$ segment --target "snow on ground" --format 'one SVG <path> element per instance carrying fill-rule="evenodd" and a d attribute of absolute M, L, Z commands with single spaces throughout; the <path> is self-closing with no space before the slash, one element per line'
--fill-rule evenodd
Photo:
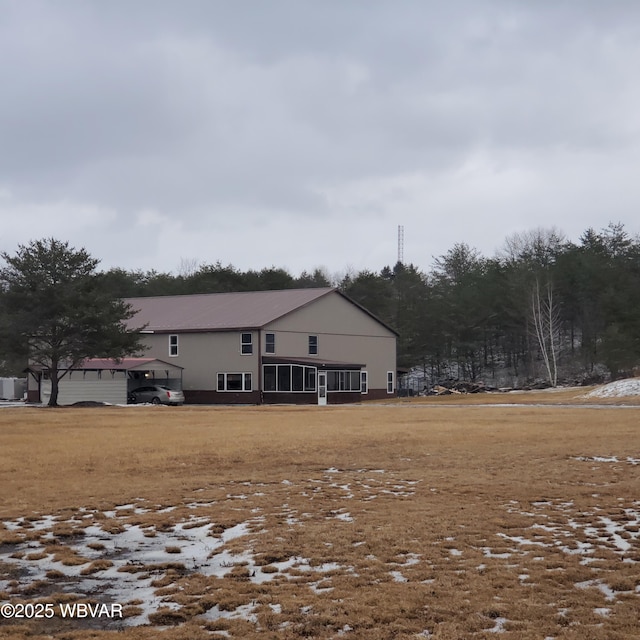
<path fill-rule="evenodd" d="M 583 397 L 587 398 L 611 398 L 640 395 L 640 378 L 632 378 L 630 379 L 618 380 L 600 387 L 588 393 Z"/>
<path fill-rule="evenodd" d="M 188 502 L 189 511 L 170 525 L 152 518 L 144 525 L 131 516 L 167 513 L 176 507 L 160 508 L 140 498 L 106 511 L 81 508 L 72 516 L 51 514 L 0 521 L 0 529 L 11 534 L 0 555 L 5 565 L 13 567 L 12 578 L 0 579 L 0 590 L 18 598 L 36 588 L 58 589 L 70 598 L 90 598 L 138 607 L 121 624 L 128 626 L 153 624 L 153 615 L 162 612 L 176 613 L 181 606 L 174 592 L 160 587 L 173 579 L 170 572 L 181 568 L 176 575 L 198 574 L 223 578 L 237 575 L 254 584 L 297 580 L 301 574 L 314 577 L 305 584 L 316 595 L 333 591 L 333 574 L 359 576 L 359 566 L 292 556 L 263 567 L 254 554 L 254 538 L 265 530 L 265 515 L 255 515 L 260 509 L 251 509 L 251 516 L 222 530 L 209 518 L 215 501 Z M 479 551 L 487 561 L 477 566 L 478 572 L 502 564 L 517 576 L 520 584 L 535 587 L 533 567 L 548 558 L 554 560 L 546 571 L 555 572 L 562 568 L 554 558 L 558 552 L 586 567 L 584 579 L 574 581 L 574 589 L 591 591 L 601 598 L 592 611 L 605 619 L 621 598 L 640 597 L 640 585 L 618 586 L 603 561 L 636 566 L 640 561 L 635 553 L 640 543 L 640 499 L 624 503 L 621 497 L 619 507 L 607 512 L 596 505 L 586 510 L 570 500 L 550 499 L 524 503 L 512 499 L 501 507 L 528 519 L 519 530 L 498 531 L 481 540 L 483 546 L 470 545 L 452 535 L 441 540 L 450 567 Z M 332 467 L 298 485 L 288 480 L 286 485 L 310 500 L 328 489 L 341 500 L 357 501 L 386 495 L 405 499 L 416 491 L 419 480 L 400 480 L 384 469 L 360 469 L 348 472 Z M 386 561 L 389 579 L 398 585 L 414 581 L 410 567 L 427 561 L 422 554 L 407 550 Z M 258 605 L 254 602 L 227 610 L 216 605 L 201 615 L 202 619 L 240 618 L 257 625 Z M 287 500 L 279 508 L 287 527 L 304 527 L 304 519 L 314 514 L 298 511 Z M 321 512 L 322 517 L 347 524 L 359 520 L 355 509 L 340 508 Z M 621 459 L 609 455 L 573 457 L 588 464 L 613 463 L 638 465 L 638 458 Z M 254 489 L 266 489 L 263 483 L 242 482 L 243 493 L 229 492 L 226 500 L 242 499 Z M 506 633 L 508 620 L 496 611 L 489 633 Z M 432 637 L 427 629 L 416 637 Z M 565 616 L 568 609 L 558 608 L 558 615 Z M 374 555 L 368 554 L 366 561 L 380 560 Z M 279 604 L 271 604 L 272 611 L 278 612 Z M 367 542 L 355 540 L 354 547 Z"/>
<path fill-rule="evenodd" d="M 354 567 L 331 562 L 319 563 L 309 558 L 294 556 L 266 567 L 257 564 L 250 536 L 263 532 L 264 515 L 255 515 L 261 509 L 251 509 L 252 516 L 220 533 L 210 518 L 210 509 L 216 502 L 193 502 L 186 505 L 193 512 L 169 526 L 156 529 L 151 516 L 148 525 L 131 522 L 131 515 L 170 513 L 175 507 L 159 508 L 139 498 L 132 502 L 104 511 L 80 507 L 71 519 L 54 514 L 0 521 L 0 529 L 13 534 L 14 540 L 0 551 L 0 559 L 20 574 L 17 580 L 0 579 L 0 590 L 17 597 L 32 585 L 47 584 L 75 597 L 92 597 L 126 606 L 138 603 L 139 613 L 123 620 L 126 626 L 149 625 L 151 615 L 167 609 L 176 610 L 180 607 L 171 597 L 157 588 L 158 577 L 177 567 L 183 572 L 225 578 L 244 568 L 248 582 L 260 584 L 274 580 L 295 579 L 301 572 L 318 574 L 318 581 L 308 583 L 312 592 L 321 593 L 332 589 L 328 573 L 356 574 Z M 341 477 L 343 470 L 332 468 L 324 471 L 321 478 L 309 478 L 313 491 L 302 491 L 310 500 L 326 489 L 338 490 L 340 499 L 354 500 L 353 488 L 370 500 L 382 495 L 401 498 L 414 495 L 419 480 L 387 479 L 385 469 L 358 469 L 354 480 L 346 483 Z M 311 513 L 299 513 L 285 502 L 280 509 L 288 527 L 302 526 Z M 254 607 L 238 607 L 235 613 L 221 612 L 214 606 L 204 618 L 239 617 L 253 621 Z M 226 500 L 245 500 L 253 488 L 265 489 L 264 483 L 242 482 L 243 493 L 227 492 Z M 347 508 L 338 508 L 325 513 L 324 518 L 352 524 L 355 518 Z M 225 546 L 238 538 L 246 538 L 246 549 L 232 551 Z M 418 562 L 418 557 L 408 553 L 401 567 Z M 284 479 L 281 484 L 294 487 L 294 482 Z M 261 490 L 253 495 L 265 495 Z"/>
<path fill-rule="evenodd" d="M 186 570 L 208 576 L 226 577 L 237 567 L 246 567 L 249 581 L 259 584 L 270 581 L 278 576 L 289 577 L 289 570 L 324 574 L 336 571 L 354 573 L 353 568 L 334 563 L 315 564 L 308 558 L 296 557 L 271 565 L 278 570 L 266 573 L 257 566 L 251 550 L 232 554 L 224 545 L 237 538 L 248 536 L 261 521 L 262 517 L 255 517 L 227 529 L 220 535 L 212 535 L 210 520 L 195 517 L 179 522 L 166 531 L 155 530 L 151 525 L 132 525 L 122 522 L 121 531 L 112 532 L 102 527 L 118 521 L 124 509 L 135 505 L 123 505 L 115 511 L 101 512 L 107 518 L 103 521 L 92 518 L 97 512 L 80 509 L 87 517 L 85 522 L 76 519 L 59 520 L 53 515 L 42 516 L 37 520 L 20 518 L 2 523 L 7 531 L 24 533 L 41 530 L 44 534 L 40 539 L 31 539 L 11 546 L 13 553 L 4 557 L 4 561 L 20 570 L 20 579 L 14 586 L 21 588 L 31 583 L 42 583 L 57 575 L 58 588 L 67 593 L 98 597 L 124 604 L 139 601 L 141 613 L 124 621 L 129 626 L 148 624 L 150 615 L 162 609 L 178 609 L 178 605 L 169 596 L 157 595 L 156 579 L 176 562 Z M 70 524 L 82 529 L 81 534 L 65 545 L 85 560 L 79 564 L 65 563 L 65 559 L 54 557 L 55 524 Z M 253 608 L 238 609 L 233 616 L 251 620 Z M 209 619 L 231 615 L 214 609 L 204 616 Z M 11 589 L 10 580 L 0 580 L 0 591 Z M 150 511 L 139 507 L 131 510 L 142 513 Z M 95 570 L 86 569 L 93 560 Z M 94 564 L 102 559 L 103 565 Z"/>

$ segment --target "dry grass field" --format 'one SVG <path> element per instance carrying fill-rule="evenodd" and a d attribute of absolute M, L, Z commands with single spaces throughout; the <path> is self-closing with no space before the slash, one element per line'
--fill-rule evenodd
<path fill-rule="evenodd" d="M 457 638 L 626 639 L 640 636 L 640 407 L 558 407 L 576 399 L 574 395 L 529 394 L 520 406 L 477 406 L 478 398 L 462 398 L 462 406 L 444 406 L 458 401 L 452 397 L 346 407 L 126 407 L 0 410 L 0 603 L 22 605 L 22 613 L 54 611 L 53 617 L 0 619 L 0 638 L 98 638 L 199 640 L 203 638 L 337 638 L 354 639 Z M 122 605 L 123 616 L 61 617 L 61 606 L 78 603 Z"/>

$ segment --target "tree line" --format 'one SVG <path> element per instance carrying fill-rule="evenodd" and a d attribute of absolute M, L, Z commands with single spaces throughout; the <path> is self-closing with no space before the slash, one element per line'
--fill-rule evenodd
<path fill-rule="evenodd" d="M 488 258 L 466 243 L 457 243 L 443 255 L 435 258 L 429 271 L 422 271 L 412 264 L 397 263 L 377 271 L 365 270 L 332 276 L 319 268 L 296 276 L 279 267 L 242 271 L 230 265 L 183 263 L 177 273 L 113 269 L 91 273 L 93 285 L 110 301 L 130 297 L 335 286 L 398 332 L 398 365 L 421 373 L 428 384 L 450 378 L 510 386 L 545 380 L 550 384 L 626 376 L 640 363 L 640 238 L 630 236 L 622 224 L 611 224 L 603 230 L 586 229 L 577 242 L 570 242 L 557 229 L 536 229 L 508 237 L 497 255 Z M 5 276 L 1 293 L 7 300 L 12 285 Z M 6 358 L 1 365 L 5 373 L 16 368 L 17 364 Z M 5 253 L 2 257 L 7 261 L 13 258 Z"/>
<path fill-rule="evenodd" d="M 428 272 L 409 264 L 386 265 L 379 271 L 365 270 L 333 276 L 320 269 L 294 275 L 282 268 L 242 271 L 228 264 L 183 264 L 178 274 L 112 269 L 101 274 L 103 285 L 115 296 L 142 296 L 335 286 L 398 332 L 398 365 L 404 368 L 418 368 L 430 383 L 448 378 L 493 381 L 508 385 L 545 380 L 551 384 L 625 376 L 640 363 L 640 239 L 629 234 L 622 224 L 612 224 L 601 230 L 587 229 L 576 242 L 570 242 L 557 229 L 536 229 L 507 237 L 497 255 L 488 258 L 466 243 L 459 243 L 434 260 Z"/>

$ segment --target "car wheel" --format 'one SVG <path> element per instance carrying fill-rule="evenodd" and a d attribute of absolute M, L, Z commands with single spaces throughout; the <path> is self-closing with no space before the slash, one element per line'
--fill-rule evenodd
<path fill-rule="evenodd" d="M 151 404 L 157 405 L 161 404 L 161 402 L 159 398 L 157 397 L 153 397 L 151 402 L 153 403 Z"/>
<path fill-rule="evenodd" d="M 135 395 L 130 394 L 127 399 L 127 402 L 130 404 L 134 404 L 136 403 L 136 399 Z"/>

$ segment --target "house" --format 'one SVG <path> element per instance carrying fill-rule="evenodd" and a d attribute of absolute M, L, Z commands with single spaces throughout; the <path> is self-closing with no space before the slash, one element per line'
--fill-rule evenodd
<path fill-rule="evenodd" d="M 85 401 L 105 402 L 111 404 L 126 404 L 130 391 L 145 384 L 160 384 L 177 389 L 182 388 L 182 368 L 176 364 L 149 357 L 125 358 L 118 360 L 97 358 L 87 359 L 67 372 L 59 382 L 58 405 L 69 405 Z M 29 402 L 48 402 L 51 394 L 51 382 L 47 370 L 38 365 L 32 365 L 27 368 L 28 378 L 27 398 Z"/>
<path fill-rule="evenodd" d="M 126 299 L 137 313 L 129 322 L 131 329 L 145 325 L 142 336 L 148 356 L 173 363 L 183 368 L 183 389 L 187 403 L 278 403 L 331 404 L 392 397 L 396 391 L 396 332 L 365 309 L 334 288 L 305 289 L 132 298 Z"/>

